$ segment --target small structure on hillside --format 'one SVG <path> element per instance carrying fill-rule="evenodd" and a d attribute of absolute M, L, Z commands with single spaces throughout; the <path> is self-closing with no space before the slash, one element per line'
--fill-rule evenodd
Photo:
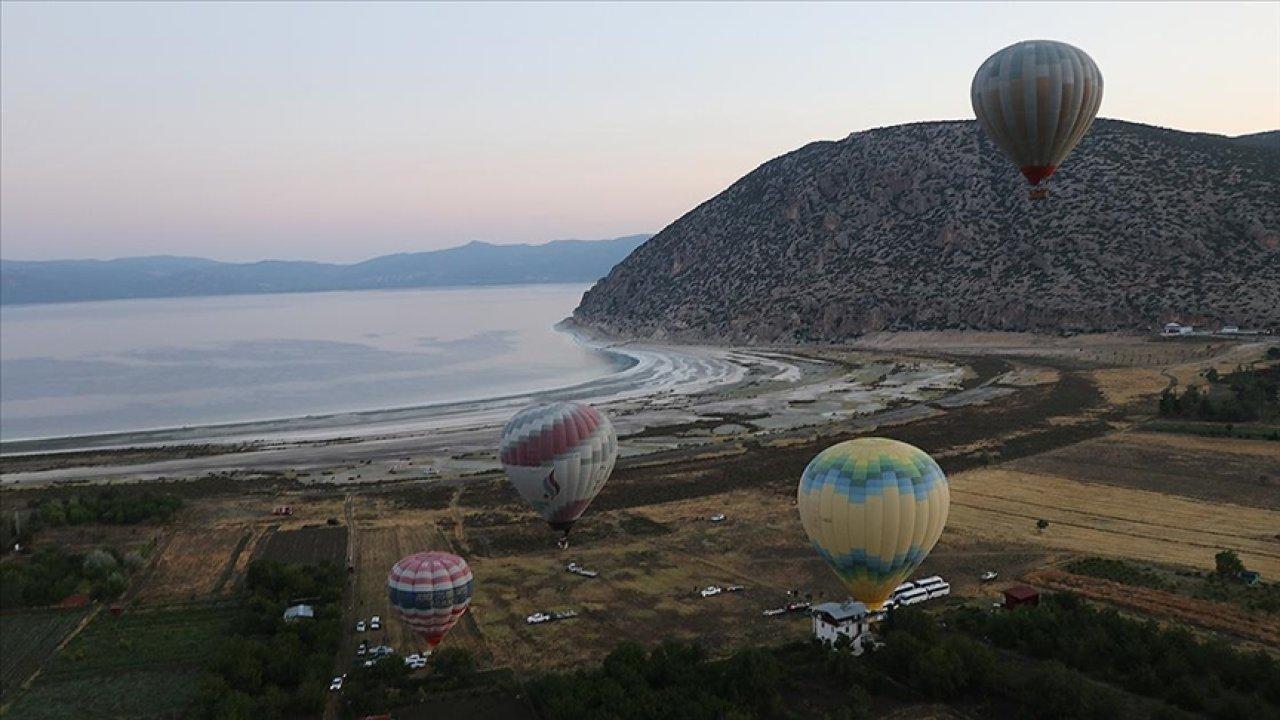
<path fill-rule="evenodd" d="M 278 516 L 291 516 L 295 513 L 291 506 L 278 506 L 273 508 L 272 514 Z"/>
<path fill-rule="evenodd" d="M 841 637 L 847 638 L 855 655 L 860 655 L 863 651 L 864 640 L 869 639 L 869 630 L 870 620 L 868 610 L 863 603 L 851 600 L 847 600 L 841 603 L 831 602 L 815 605 L 811 611 L 814 636 L 825 643 L 835 644 Z"/>
<path fill-rule="evenodd" d="M 287 622 L 293 622 L 302 619 L 314 619 L 314 610 L 311 605 L 303 604 L 297 604 L 286 609 L 283 615 L 283 619 Z"/>
<path fill-rule="evenodd" d="M 1003 594 L 1004 598 L 1003 607 L 1008 610 L 1015 609 L 1019 607 L 1033 607 L 1038 606 L 1039 600 L 1039 592 L 1033 588 L 1023 585 L 1018 585 L 1005 590 Z"/>
<path fill-rule="evenodd" d="M 1188 335 L 1194 333 L 1194 327 L 1189 325 L 1185 325 L 1175 322 L 1171 322 L 1164 325 L 1163 332 L 1164 335 Z"/>

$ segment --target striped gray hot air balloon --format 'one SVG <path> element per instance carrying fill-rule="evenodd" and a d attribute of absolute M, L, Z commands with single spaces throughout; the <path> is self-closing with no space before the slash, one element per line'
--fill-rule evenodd
<path fill-rule="evenodd" d="M 985 132 L 1018 167 L 1031 185 L 1037 185 L 1052 174 L 1091 126 L 1101 104 L 1103 80 L 1097 65 L 1085 52 L 1068 44 L 1047 40 L 1031 40 L 1017 43 L 1001 50 L 987 59 L 976 72 L 971 87 L 971 99 L 974 111 Z"/>

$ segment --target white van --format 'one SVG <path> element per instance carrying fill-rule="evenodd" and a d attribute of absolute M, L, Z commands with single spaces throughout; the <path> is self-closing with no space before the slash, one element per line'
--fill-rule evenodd
<path fill-rule="evenodd" d="M 926 588 L 935 585 L 946 584 L 944 579 L 940 576 L 935 575 L 914 581 L 916 588 Z"/>
<path fill-rule="evenodd" d="M 894 596 L 916 589 L 916 584 L 912 582 L 904 582 L 895 588 L 892 594 Z"/>
<path fill-rule="evenodd" d="M 927 588 L 927 595 L 929 599 L 945 596 L 950 594 L 950 587 L 949 583 L 944 582 L 939 585 L 933 585 Z"/>
<path fill-rule="evenodd" d="M 912 605 L 927 600 L 930 596 L 928 590 L 921 588 L 906 592 L 896 597 L 897 605 L 904 606 Z"/>

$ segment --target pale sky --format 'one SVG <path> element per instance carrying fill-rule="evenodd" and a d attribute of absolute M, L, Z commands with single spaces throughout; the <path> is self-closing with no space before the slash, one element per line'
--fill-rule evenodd
<path fill-rule="evenodd" d="M 655 232 L 766 160 L 811 141 L 904 122 L 973 117 L 968 92 L 971 75 L 985 57 L 1018 39 L 1049 38 L 1076 44 L 1097 60 L 1106 83 L 1101 115 L 1182 129 L 1233 135 L 1280 128 L 1280 3 L 1236 4 L 640 4 L 314 4 L 26 4 L 6 2 L 0 8 L 0 255 L 10 260 L 181 253 L 237 261 L 271 257 L 348 261 L 391 252 L 433 249 L 478 240 L 506 243 Z"/>

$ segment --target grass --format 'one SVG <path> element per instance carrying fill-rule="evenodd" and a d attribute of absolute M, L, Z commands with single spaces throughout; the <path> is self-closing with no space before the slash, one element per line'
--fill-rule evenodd
<path fill-rule="evenodd" d="M 1153 571 L 1124 561 L 1112 558 L 1088 557 L 1071 562 L 1065 567 L 1071 573 L 1109 580 L 1129 585 L 1134 585 L 1159 589 L 1170 589 L 1170 584 Z"/>
<path fill-rule="evenodd" d="M 62 640 L 86 613 L 83 609 L 67 610 L 35 610 L 0 614 L 0 696 L 7 700 L 9 694 L 47 660 Z"/>
<path fill-rule="evenodd" d="M 230 625 L 235 608 L 227 606 L 193 605 L 130 613 L 117 617 L 102 613 L 51 661 L 29 692 L 17 701 L 6 716 L 11 720 L 42 720 L 46 718 L 88 717 L 143 718 L 182 713 L 194 698 L 202 672 L 202 664 Z"/>
<path fill-rule="evenodd" d="M 1143 424 L 1142 428 L 1149 431 L 1196 435 L 1210 437 L 1221 437 L 1262 440 L 1280 441 L 1280 426 L 1264 424 L 1207 422 L 1176 420 L 1153 420 Z"/>

